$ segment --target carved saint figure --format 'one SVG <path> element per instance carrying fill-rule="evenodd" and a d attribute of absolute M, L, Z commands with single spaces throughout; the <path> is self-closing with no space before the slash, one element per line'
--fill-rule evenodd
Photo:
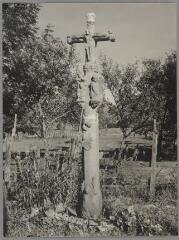
<path fill-rule="evenodd" d="M 95 108 L 100 106 L 103 100 L 103 94 L 104 90 L 103 92 L 104 84 L 104 79 L 101 74 L 100 74 L 96 72 L 95 72 L 92 77 L 90 87 L 90 104 L 92 108 Z"/>

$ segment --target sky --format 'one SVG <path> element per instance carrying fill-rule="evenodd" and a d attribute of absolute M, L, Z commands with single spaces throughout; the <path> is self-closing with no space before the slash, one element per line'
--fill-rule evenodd
<path fill-rule="evenodd" d="M 97 49 L 97 57 L 102 53 L 106 55 L 118 64 L 122 65 L 146 58 L 155 58 L 164 57 L 166 53 L 170 52 L 172 50 L 176 50 L 176 4 L 172 3 L 112 3 L 108 4 L 102 3 L 99 4 L 93 3 L 43 3 L 39 15 L 39 27 L 41 31 L 49 24 L 54 26 L 54 32 L 55 36 L 59 37 L 64 41 L 66 41 L 66 36 L 74 34 L 84 34 L 86 27 L 86 14 L 93 11 L 96 15 L 96 32 L 103 33 L 107 33 L 109 30 L 113 32 L 116 38 L 116 42 L 99 42 Z M 76 50 L 83 62 L 84 59 L 84 46 L 80 44 L 76 44 Z"/>

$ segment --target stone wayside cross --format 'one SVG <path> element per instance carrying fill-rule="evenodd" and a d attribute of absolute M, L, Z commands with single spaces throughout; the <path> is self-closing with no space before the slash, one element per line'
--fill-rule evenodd
<path fill-rule="evenodd" d="M 104 80 L 101 74 L 100 75 L 99 67 L 95 58 L 95 51 L 98 42 L 103 41 L 110 41 L 114 42 L 116 40 L 110 31 L 106 34 L 101 34 L 95 33 L 95 14 L 90 12 L 87 16 L 87 29 L 85 34 L 68 36 L 67 41 L 68 44 L 83 43 L 85 44 L 85 63 L 83 67 L 84 75 L 78 79 L 78 101 L 82 107 L 83 114 L 82 115 L 83 148 L 84 173 L 83 194 L 82 216 L 87 218 L 91 218 L 96 219 L 100 216 L 102 209 L 102 197 L 100 187 L 99 162 L 99 135 L 98 116 L 98 112 L 97 110 L 101 104 L 103 100 L 103 96 Z"/>

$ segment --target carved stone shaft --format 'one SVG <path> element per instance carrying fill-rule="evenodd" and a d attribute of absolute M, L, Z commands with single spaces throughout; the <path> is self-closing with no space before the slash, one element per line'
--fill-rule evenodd
<path fill-rule="evenodd" d="M 104 81 L 102 77 L 99 72 L 98 64 L 95 58 L 95 50 L 98 41 L 114 41 L 114 36 L 109 31 L 108 34 L 95 34 L 95 17 L 96 17 L 94 13 L 87 13 L 87 29 L 85 35 L 74 35 L 70 37 L 67 37 L 68 44 L 79 43 L 85 43 L 85 64 L 83 68 L 84 74 L 78 82 L 79 86 L 78 93 L 78 100 L 83 110 L 82 122 L 83 142 L 83 150 L 84 172 L 83 195 L 83 202 L 82 211 L 83 217 L 97 219 L 100 215 L 102 211 L 102 196 L 100 186 L 99 163 L 99 130 L 98 115 L 98 111 L 97 111 L 103 100 L 103 87 Z"/>

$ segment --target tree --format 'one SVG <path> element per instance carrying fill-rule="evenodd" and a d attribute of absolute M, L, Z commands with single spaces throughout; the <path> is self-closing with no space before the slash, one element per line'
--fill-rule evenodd
<path fill-rule="evenodd" d="M 177 133 L 177 81 L 176 76 L 177 76 L 176 72 L 177 66 L 177 62 L 176 53 L 174 52 L 170 52 L 172 53 L 168 54 L 163 65 L 164 79 L 164 88 L 166 101 L 165 102 L 165 113 L 164 117 L 161 122 L 161 128 L 159 138 L 159 150 L 162 150 L 162 143 L 163 141 L 167 142 L 171 145 L 172 143 L 174 149 L 176 145 Z"/>
<path fill-rule="evenodd" d="M 157 119 L 159 134 L 159 146 L 162 142 L 164 133 L 168 133 L 168 140 L 170 132 L 170 141 L 175 142 L 176 138 L 176 88 L 176 54 L 173 52 L 167 56 L 163 62 L 159 58 L 158 60 L 150 59 L 146 59 L 142 61 L 142 69 L 139 69 L 137 62 L 133 65 L 129 64 L 124 67 L 119 67 L 119 65 L 114 65 L 110 59 L 103 58 L 101 62 L 103 71 L 103 75 L 116 101 L 116 106 L 108 105 L 108 110 L 105 109 L 103 117 L 103 124 L 108 121 L 113 122 L 113 126 L 122 128 L 124 141 L 132 133 L 137 133 L 146 135 L 152 131 L 153 131 L 153 118 Z"/>
<path fill-rule="evenodd" d="M 4 81 L 4 103 L 5 125 L 5 131 L 8 131 L 8 116 L 11 120 L 13 113 L 18 113 L 18 130 L 25 131 L 29 131 L 29 133 L 34 133 L 41 128 L 50 127 L 52 123 L 57 125 L 59 119 L 69 119 L 69 122 L 74 124 L 79 121 L 79 108 L 74 106 L 76 95 L 76 89 L 77 85 L 75 79 L 75 73 L 76 75 L 75 67 L 76 59 L 73 48 L 69 49 L 61 40 L 53 36 L 53 30 L 51 26 L 47 26 L 42 36 L 38 37 L 29 38 L 27 42 L 18 49 L 14 50 L 14 67 L 10 69 L 9 73 Z M 40 135 L 44 135 L 42 130 Z"/>
<path fill-rule="evenodd" d="M 116 106 L 109 105 L 109 115 L 113 120 L 113 126 L 120 127 L 123 133 L 124 139 L 129 136 L 132 132 L 136 131 L 143 122 L 139 123 L 138 119 L 140 110 L 139 105 L 139 93 L 136 87 L 138 74 L 139 75 L 137 67 L 137 63 L 133 64 L 134 65 L 129 64 L 125 67 L 120 68 L 119 65 L 114 65 L 111 60 L 104 58 L 102 60 L 102 67 L 103 71 L 102 73 L 105 79 L 106 84 L 111 91 L 114 97 L 116 104 Z"/>
<path fill-rule="evenodd" d="M 69 49 L 67 47 L 61 40 L 53 37 L 53 29 L 48 25 L 40 39 L 34 43 L 34 52 L 31 56 L 30 62 L 34 62 L 32 63 L 29 69 L 29 75 L 33 84 L 32 91 L 29 91 L 21 97 L 31 99 L 30 105 L 37 110 L 35 116 L 32 109 L 31 111 L 33 115 L 39 123 L 44 121 L 47 128 L 52 126 L 57 127 L 59 122 L 59 120 L 68 123 L 74 124 L 79 121 L 79 112 L 78 108 L 74 106 L 76 98 L 77 87 L 76 78 L 76 72 L 71 70 L 75 70 L 76 59 L 73 48 Z M 27 90 L 31 89 L 31 86 L 26 83 Z M 33 123 L 29 120 L 30 125 Z M 37 129 L 39 124 L 37 124 L 36 127 Z M 31 52 L 31 49 L 28 50 Z"/>
<path fill-rule="evenodd" d="M 23 52 L 24 51 L 26 44 L 33 40 L 36 36 L 37 30 L 36 26 L 39 9 L 40 9 L 38 4 L 16 3 L 5 3 L 2 5 L 3 21 L 3 101 L 4 125 L 4 129 L 8 130 L 12 129 L 14 114 L 16 111 L 16 92 L 19 88 L 14 88 L 13 82 L 16 82 L 21 76 L 18 75 L 19 69 L 24 67 L 17 62 L 17 57 L 21 52 L 23 48 Z M 20 112 L 22 111 L 21 106 L 18 111 Z"/>
<path fill-rule="evenodd" d="M 157 119 L 159 135 L 159 142 L 158 149 L 160 155 L 161 153 L 162 149 L 162 143 L 164 139 L 165 134 L 165 141 L 171 142 L 175 143 L 176 137 L 177 114 L 176 107 L 176 55 L 173 51 L 172 53 L 168 54 L 163 62 L 155 60 L 145 60 L 143 63 L 144 68 L 139 82 L 138 87 L 142 93 L 145 105 L 149 106 L 150 114 Z M 151 129 L 147 128 L 145 131 L 149 131 Z M 142 133 L 144 130 L 142 128 Z"/>

